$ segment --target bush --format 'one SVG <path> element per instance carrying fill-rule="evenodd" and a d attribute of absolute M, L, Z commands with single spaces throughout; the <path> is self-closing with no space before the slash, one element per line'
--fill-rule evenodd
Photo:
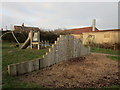
<path fill-rule="evenodd" d="M 2 34 L 5 34 L 2 36 L 2 40 L 9 41 L 9 42 L 16 42 L 15 38 L 13 36 L 12 34 L 11 31 L 3 31 Z M 26 39 L 26 36 L 28 35 L 22 32 L 20 33 L 20 32 L 14 32 L 15 36 L 19 42 L 22 43 L 25 42 Z M 8 34 L 7 32 L 9 32 Z M 6 33 L 6 34 L 5 33 Z"/>
<path fill-rule="evenodd" d="M 58 36 L 56 33 L 55 35 L 53 31 L 41 31 L 40 34 L 40 40 L 43 41 L 41 40 L 45 41 L 44 40 L 51 42 L 49 43 L 54 43 L 55 39 L 56 41 Z"/>
<path fill-rule="evenodd" d="M 54 42 L 57 38 L 59 35 L 56 34 L 52 31 L 45 31 L 41 30 L 40 33 L 40 40 L 42 41 L 46 41 L 44 40 L 51 42 L 49 43 L 54 43 Z M 16 31 L 18 32 L 14 31 L 14 33 L 17 39 L 20 43 L 24 43 L 28 36 L 28 32 L 23 31 L 21 32 L 20 32 Z M 11 42 L 16 42 L 12 34 L 13 33 L 8 33 L 6 32 L 12 32 L 10 31 L 3 31 L 2 34 L 7 33 L 7 34 L 6 34 L 2 37 L 2 41 L 3 40 Z"/>

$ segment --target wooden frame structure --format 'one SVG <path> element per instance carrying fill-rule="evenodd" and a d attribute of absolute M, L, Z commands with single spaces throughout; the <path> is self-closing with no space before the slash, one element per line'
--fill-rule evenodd
<path fill-rule="evenodd" d="M 32 31 L 31 29 L 30 34 L 31 32 L 30 40 L 30 42 L 31 50 L 35 44 L 36 45 L 38 46 L 38 51 L 40 48 L 40 31 Z"/>

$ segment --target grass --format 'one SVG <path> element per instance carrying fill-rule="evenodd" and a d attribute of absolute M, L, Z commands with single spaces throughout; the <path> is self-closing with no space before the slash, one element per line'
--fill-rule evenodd
<path fill-rule="evenodd" d="M 108 88 L 117 88 L 115 89 L 119 88 L 117 89 L 119 90 L 120 86 L 118 85 L 113 85 L 109 87 L 105 87 Z"/>
<path fill-rule="evenodd" d="M 111 49 L 98 48 L 91 47 L 91 52 L 102 53 L 115 55 L 120 55 L 120 51 L 111 50 Z M 120 61 L 120 56 L 106 56 L 109 58 L 115 60 Z"/>
<path fill-rule="evenodd" d="M 19 62 L 32 60 L 37 58 L 41 58 L 43 54 L 44 55 L 46 53 L 47 49 L 38 50 L 32 49 L 33 50 L 29 49 L 21 49 L 17 47 L 15 47 L 15 43 L 13 43 L 3 42 L 2 45 L 2 87 L 5 88 L 40 88 L 42 87 L 33 83 L 24 83 L 19 81 L 18 77 L 12 77 L 8 75 L 7 70 L 7 66 L 10 64 L 17 63 Z"/>
<path fill-rule="evenodd" d="M 120 51 L 111 50 L 111 49 L 98 48 L 91 47 L 91 52 L 102 53 L 115 55 L 120 55 Z"/>
<path fill-rule="evenodd" d="M 106 87 L 107 86 L 103 87 L 100 87 L 100 89 L 105 88 L 103 89 L 108 89 L 119 90 L 120 86 L 118 85 L 114 85 L 110 86 Z"/>
<path fill-rule="evenodd" d="M 120 61 L 120 57 L 116 56 L 106 56 L 109 58 L 115 60 Z"/>
<path fill-rule="evenodd" d="M 28 83 L 20 82 L 18 78 L 19 77 L 12 77 L 7 74 L 2 78 L 6 78 L 4 79 L 3 80 L 3 86 L 1 87 L 6 88 L 43 88 L 39 85 L 37 85 L 33 83 Z"/>
<path fill-rule="evenodd" d="M 19 63 L 17 62 L 27 61 L 37 58 L 41 58 L 44 53 L 45 55 L 46 50 L 44 49 L 40 50 L 26 49 L 15 48 L 14 45 L 14 44 L 7 43 L 3 43 L 2 48 L 3 51 L 2 52 L 3 66 L 7 66 L 8 64 Z"/>

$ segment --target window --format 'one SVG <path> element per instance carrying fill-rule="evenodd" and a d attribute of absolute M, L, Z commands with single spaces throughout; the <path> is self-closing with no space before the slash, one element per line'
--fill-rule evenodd
<path fill-rule="evenodd" d="M 104 38 L 110 38 L 110 34 L 109 33 L 105 33 L 107 34 L 104 34 Z"/>

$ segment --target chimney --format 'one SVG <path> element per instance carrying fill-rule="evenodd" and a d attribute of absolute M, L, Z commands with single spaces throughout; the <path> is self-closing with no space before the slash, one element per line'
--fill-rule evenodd
<path fill-rule="evenodd" d="M 22 23 L 22 27 L 24 27 L 24 23 Z"/>
<path fill-rule="evenodd" d="M 96 23 L 96 19 L 93 19 L 92 24 L 92 31 L 95 31 Z"/>
<path fill-rule="evenodd" d="M 7 30 L 7 25 L 6 27 L 6 32 Z"/>

